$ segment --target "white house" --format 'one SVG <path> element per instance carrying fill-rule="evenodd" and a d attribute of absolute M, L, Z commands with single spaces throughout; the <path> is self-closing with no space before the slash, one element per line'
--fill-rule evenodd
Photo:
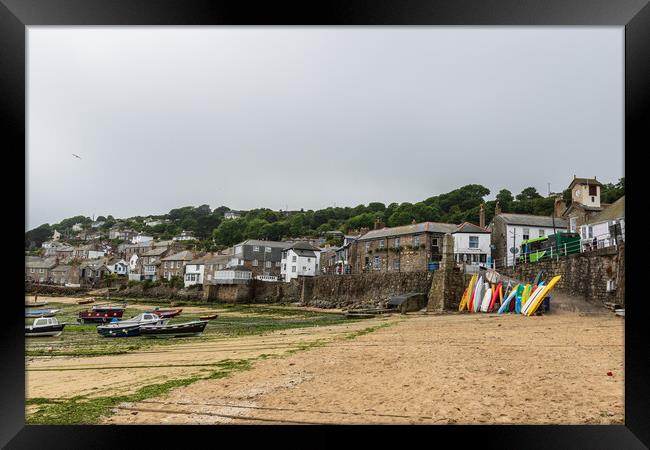
<path fill-rule="evenodd" d="M 119 275 L 128 275 L 129 271 L 129 264 L 124 259 L 120 259 L 110 263 L 106 265 L 111 273 L 115 273 Z"/>
<path fill-rule="evenodd" d="M 241 213 L 239 211 L 229 210 L 231 211 L 226 211 L 224 214 L 224 218 L 227 219 L 234 219 L 239 218 L 241 217 Z"/>
<path fill-rule="evenodd" d="M 52 240 L 54 241 L 58 241 L 61 237 L 61 233 L 60 233 L 56 230 L 54 230 L 53 233 Z"/>
<path fill-rule="evenodd" d="M 138 255 L 134 253 L 130 258 L 129 261 L 129 271 L 131 272 L 136 270 L 138 263 L 139 256 Z"/>
<path fill-rule="evenodd" d="M 81 223 L 77 223 L 73 225 L 71 229 L 72 229 L 72 231 L 78 232 L 83 230 L 83 224 Z"/>
<path fill-rule="evenodd" d="M 202 257 L 190 261 L 185 265 L 184 286 L 187 287 L 198 284 L 204 285 L 205 261 L 206 257 Z"/>
<path fill-rule="evenodd" d="M 183 241 L 194 240 L 196 239 L 191 233 L 186 231 L 182 231 L 179 236 L 177 236 L 173 237 L 173 241 Z"/>
<path fill-rule="evenodd" d="M 138 234 L 131 239 L 131 243 L 134 244 L 141 244 L 153 241 L 153 236 L 149 236 L 143 235 Z"/>
<path fill-rule="evenodd" d="M 497 266 L 506 264 L 511 266 L 521 250 L 522 241 L 526 240 L 550 235 L 559 231 L 567 231 L 568 225 L 568 220 L 550 216 L 541 216 L 525 214 L 503 213 L 495 215 L 490 225 L 492 232 L 491 239 L 493 247 L 493 258 Z"/>
<path fill-rule="evenodd" d="M 281 276 L 285 282 L 290 282 L 291 280 L 300 276 L 315 276 L 319 274 L 319 267 L 321 250 L 305 242 L 298 242 L 286 248 L 282 251 L 281 268 Z"/>
<path fill-rule="evenodd" d="M 459 225 L 456 231 L 452 232 L 454 240 L 454 258 L 457 263 L 463 263 L 471 265 L 479 265 L 484 263 L 488 263 L 491 256 L 491 231 L 465 221 L 463 224 Z"/>
<path fill-rule="evenodd" d="M 603 211 L 599 213 L 586 223 L 580 226 L 580 233 L 582 240 L 582 251 L 589 250 L 617 245 L 618 241 L 625 239 L 625 197 L 621 197 L 620 199 L 613 203 Z"/>

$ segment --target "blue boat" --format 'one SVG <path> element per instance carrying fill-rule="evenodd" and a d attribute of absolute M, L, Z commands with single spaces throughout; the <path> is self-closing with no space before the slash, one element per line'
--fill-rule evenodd
<path fill-rule="evenodd" d="M 25 313 L 25 317 L 28 318 L 52 317 L 56 315 L 56 313 L 60 311 L 60 309 L 45 309 L 43 310 L 26 310 Z"/>

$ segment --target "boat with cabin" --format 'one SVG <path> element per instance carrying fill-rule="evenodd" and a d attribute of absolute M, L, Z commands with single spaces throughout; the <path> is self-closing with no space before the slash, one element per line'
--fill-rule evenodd
<path fill-rule="evenodd" d="M 55 317 L 43 317 L 35 319 L 32 325 L 25 326 L 25 335 L 33 337 L 50 336 L 59 336 L 62 332 L 66 324 L 64 323 L 59 323 Z"/>

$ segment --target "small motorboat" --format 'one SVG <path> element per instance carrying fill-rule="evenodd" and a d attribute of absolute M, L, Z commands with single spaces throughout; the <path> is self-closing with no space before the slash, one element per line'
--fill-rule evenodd
<path fill-rule="evenodd" d="M 176 324 L 154 325 L 144 325 L 140 326 L 140 335 L 148 337 L 160 338 L 164 337 L 185 336 L 198 336 L 203 332 L 207 324 L 207 321 L 198 320 L 200 321 L 194 321 Z"/>
<path fill-rule="evenodd" d="M 64 323 L 59 323 L 55 317 L 50 318 L 38 318 L 34 320 L 33 324 L 29 326 L 25 326 L 25 335 L 34 337 L 47 336 L 59 336 L 62 332 L 66 324 Z"/>
<path fill-rule="evenodd" d="M 32 307 L 41 307 L 46 305 L 49 303 L 46 301 L 40 301 L 28 302 L 26 301 L 24 306 L 29 308 Z"/>
<path fill-rule="evenodd" d="M 104 337 L 123 337 L 140 336 L 140 325 L 163 325 L 167 323 L 169 319 L 162 319 L 157 315 L 149 313 L 143 313 L 131 318 L 120 321 L 116 318 L 112 319 L 110 324 L 104 325 L 97 326 L 97 332 Z"/>
<path fill-rule="evenodd" d="M 93 298 L 88 298 L 90 299 L 85 299 L 77 301 L 77 304 L 82 305 L 95 303 L 95 299 Z"/>
<path fill-rule="evenodd" d="M 49 317 L 52 317 L 56 315 L 56 313 L 60 311 L 60 309 L 44 309 L 42 310 L 26 310 L 25 313 L 25 317 L 28 318 Z"/>
<path fill-rule="evenodd" d="M 178 316 L 182 311 L 182 309 L 162 309 L 156 308 L 156 309 L 146 312 L 155 314 L 162 318 L 172 318 Z"/>
<path fill-rule="evenodd" d="M 218 314 L 214 314 L 212 315 L 202 316 L 198 319 L 207 321 L 212 320 L 218 318 Z"/>
<path fill-rule="evenodd" d="M 78 320 L 82 323 L 103 323 L 111 321 L 114 318 L 121 318 L 123 314 L 124 310 L 122 308 L 121 310 L 105 311 L 107 312 L 99 311 L 83 311 L 79 312 Z"/>

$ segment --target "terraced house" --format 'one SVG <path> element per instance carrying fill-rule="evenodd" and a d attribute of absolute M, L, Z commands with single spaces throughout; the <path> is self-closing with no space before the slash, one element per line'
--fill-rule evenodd
<path fill-rule="evenodd" d="M 234 246 L 233 254 L 230 263 L 231 267 L 238 266 L 242 266 L 252 271 L 252 276 L 265 275 L 280 276 L 281 270 L 282 251 L 291 245 L 290 243 L 273 241 L 255 240 L 248 240 Z"/>
<path fill-rule="evenodd" d="M 26 280 L 34 282 L 44 283 L 50 281 L 52 276 L 51 271 L 57 266 L 58 262 L 57 257 L 48 258 L 42 259 L 44 258 L 33 257 L 35 258 L 28 257 L 25 266 L 25 274 Z"/>
<path fill-rule="evenodd" d="M 165 279 L 169 280 L 175 276 L 179 277 L 183 280 L 185 272 L 185 266 L 196 257 L 195 253 L 187 250 L 186 250 L 161 258 L 161 265 L 159 269 Z"/>
<path fill-rule="evenodd" d="M 379 228 L 368 232 L 357 239 L 356 244 L 357 255 L 356 262 L 358 267 L 353 269 L 353 273 L 377 271 L 381 272 L 408 272 L 434 270 L 436 264 L 441 260 L 442 248 L 442 237 L 447 233 L 452 233 L 457 230 L 458 226 L 454 224 L 431 222 L 423 222 L 403 226 L 388 228 Z"/>

